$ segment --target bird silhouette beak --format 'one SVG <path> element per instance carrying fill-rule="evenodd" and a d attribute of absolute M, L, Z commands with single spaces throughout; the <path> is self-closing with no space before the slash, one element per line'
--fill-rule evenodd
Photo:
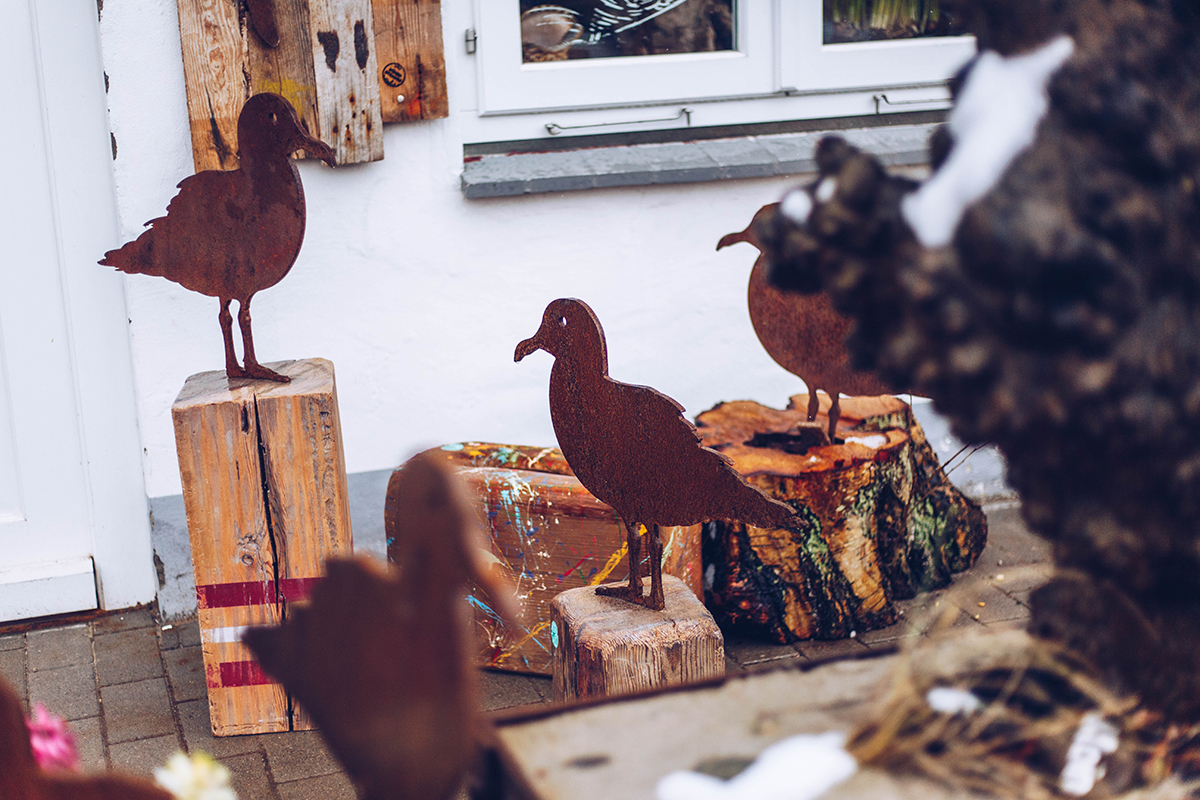
<path fill-rule="evenodd" d="M 728 234 L 722 237 L 717 244 L 716 249 L 718 251 L 726 247 L 736 243 L 748 241 L 747 230 Z"/>
<path fill-rule="evenodd" d="M 329 166 L 336 167 L 336 153 L 332 148 L 323 142 L 314 138 L 310 138 L 305 141 L 299 149 L 303 149 L 309 156 L 323 161 Z"/>
<path fill-rule="evenodd" d="M 517 345 L 514 356 L 514 361 L 519 362 L 525 357 L 539 349 L 545 349 L 539 336 L 535 334 L 535 336 L 528 339 L 524 340 Z"/>

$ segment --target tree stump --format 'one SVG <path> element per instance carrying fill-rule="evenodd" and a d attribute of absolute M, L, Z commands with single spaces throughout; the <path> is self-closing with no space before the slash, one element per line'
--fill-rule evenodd
<path fill-rule="evenodd" d="M 703 536 L 707 604 L 721 623 L 783 643 L 807 638 L 834 639 L 892 624 L 898 619 L 893 601 L 949 584 L 952 574 L 971 567 L 986 542 L 986 520 L 979 506 L 948 482 L 908 404 L 891 396 L 844 398 L 838 432 L 843 444 L 806 447 L 797 430 L 805 422 L 808 395 L 797 395 L 783 411 L 748 401 L 725 402 L 698 416 L 697 426 L 705 444 L 727 454 L 750 483 L 799 509 L 809 522 L 799 530 L 764 530 L 738 523 L 714 523 Z M 818 424 L 825 425 L 829 399 L 822 395 Z"/>
<path fill-rule="evenodd" d="M 725 673 L 723 637 L 710 612 L 679 578 L 663 574 L 664 610 L 655 611 L 596 593 L 593 587 L 576 588 L 559 594 L 553 599 L 551 628 L 554 647 L 552 688 L 555 702 L 644 691 L 662 687 L 722 677 Z"/>
<path fill-rule="evenodd" d="M 521 630 L 507 630 L 484 598 L 473 591 L 469 598 L 475 615 L 479 666 L 538 674 L 550 674 L 554 647 L 551 634 L 551 600 L 562 591 L 626 578 L 628 567 L 625 528 L 611 507 L 594 498 L 580 483 L 557 448 L 466 442 L 446 445 L 433 451 L 454 467 L 472 499 L 477 518 L 489 536 L 496 565 L 516 588 L 524 622 Z M 664 573 L 680 577 L 699 599 L 702 595 L 700 525 L 661 528 Z M 385 506 L 385 529 L 390 535 L 398 513 L 395 496 L 403 465 L 392 474 Z"/>
<path fill-rule="evenodd" d="M 224 371 L 200 373 L 187 380 L 172 409 L 198 600 L 198 610 L 212 730 L 215 736 L 308 729 L 313 726 L 278 685 L 268 679 L 239 638 L 247 626 L 280 623 L 288 603 L 303 599 L 321 575 L 325 557 L 352 552 L 347 484 L 332 363 L 320 358 L 267 365 L 293 379 L 288 383 L 228 379 Z"/>

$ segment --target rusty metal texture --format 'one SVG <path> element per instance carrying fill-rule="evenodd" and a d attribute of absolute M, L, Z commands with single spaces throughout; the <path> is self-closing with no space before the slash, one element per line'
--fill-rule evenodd
<path fill-rule="evenodd" d="M 486 592 L 489 605 L 509 621 L 517 620 L 516 602 L 509 587 L 489 563 L 487 546 L 470 506 L 449 468 L 427 453 L 408 462 L 398 482 L 394 551 L 399 561 L 397 569 L 370 557 L 328 560 L 326 576 L 315 587 L 309 602 L 294 606 L 281 627 L 250 629 L 243 637 L 260 662 L 308 710 L 331 749 L 368 800 L 447 800 L 454 797 L 471 760 L 480 722 L 467 593 L 468 581 Z"/>
<path fill-rule="evenodd" d="M 594 496 L 613 507 L 627 529 L 629 580 L 626 586 L 597 588 L 598 592 L 657 610 L 663 609 L 660 526 L 684 526 L 717 519 L 742 521 L 763 528 L 783 528 L 798 524 L 791 507 L 771 499 L 743 479 L 720 452 L 702 446 L 694 426 L 684 418 L 682 405 L 652 388 L 618 382 L 608 376 L 606 339 L 599 321 L 589 306 L 577 299 L 557 299 L 548 306 L 536 335 L 517 344 L 515 362 L 541 348 L 556 358 L 550 377 L 549 397 L 552 420 L 561 450 L 578 479 Z M 641 526 L 647 527 L 645 555 L 649 557 L 650 594 L 644 597 L 641 564 L 642 557 Z"/>
<path fill-rule="evenodd" d="M 278 46 L 280 38 L 276 17 L 275 0 L 246 0 L 250 24 L 261 40 L 269 47 L 274 48 Z"/>
<path fill-rule="evenodd" d="M 109 251 L 99 263 L 130 273 L 164 277 L 194 291 L 218 298 L 228 378 L 257 378 L 287 383 L 288 378 L 260 365 L 255 357 L 251 328 L 250 303 L 254 293 L 279 283 L 287 274 L 298 256 L 304 235 L 307 210 L 299 174 L 289 154 L 301 149 L 333 166 L 336 160 L 333 149 L 305 132 L 291 104 L 278 94 L 262 93 L 248 99 L 238 118 L 239 169 L 227 171 L 203 171 L 182 181 L 164 216 L 148 222 L 148 230 L 118 250 Z M 239 301 L 238 320 L 243 343 L 244 369 L 239 363 L 233 346 L 231 301 Z"/>
<path fill-rule="evenodd" d="M 805 295 L 783 291 L 769 284 L 767 277 L 767 263 L 760 251 L 751 271 L 748 287 L 748 308 L 753 328 L 760 342 L 773 360 L 805 383 L 809 391 L 808 422 L 815 421 L 819 408 L 817 390 L 825 391 L 831 400 L 827 435 L 830 442 L 836 441 L 835 433 L 840 414 L 839 394 L 843 392 L 851 396 L 891 394 L 892 390 L 873 373 L 852 369 L 844 342 L 853 321 L 835 310 L 827 293 Z M 722 237 L 717 245 L 717 250 L 739 242 L 749 243 L 761 251 L 761 246 L 754 233 L 755 223 L 775 213 L 779 204 L 773 203 L 759 209 L 745 230 Z"/>
<path fill-rule="evenodd" d="M 85 775 L 69 772 L 47 772 L 38 767 L 31 745 L 30 736 L 19 700 L 13 691 L 4 681 L 0 679 L 0 797 L 4 800 L 147 800 L 173 800 L 173 795 L 147 780 L 107 773 Z"/>

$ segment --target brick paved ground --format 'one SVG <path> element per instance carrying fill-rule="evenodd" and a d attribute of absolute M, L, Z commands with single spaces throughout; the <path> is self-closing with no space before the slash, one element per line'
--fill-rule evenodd
<path fill-rule="evenodd" d="M 78 739 L 83 763 L 87 769 L 113 769 L 148 775 L 177 749 L 208 751 L 230 768 L 240 800 L 350 800 L 355 792 L 314 731 L 214 739 L 210 732 L 197 622 L 158 625 L 149 610 L 133 610 L 78 624 L 7 634 L 0 627 L 0 673 L 27 705 L 39 703 L 67 718 Z M 823 659 L 890 644 L 903 637 L 921 635 L 923 620 L 936 615 L 949 625 L 1019 626 L 1028 617 L 1028 592 L 1049 577 L 1049 548 L 1029 534 L 1021 522 L 1015 502 L 987 506 L 991 541 L 976 567 L 956 580 L 954 587 L 901 603 L 903 620 L 890 628 L 859 634 L 850 640 L 777 645 L 731 638 L 726 643 L 728 669 L 732 672 L 775 662 Z M 489 710 L 550 701 L 550 679 L 498 672 L 482 672 L 482 705 Z"/>

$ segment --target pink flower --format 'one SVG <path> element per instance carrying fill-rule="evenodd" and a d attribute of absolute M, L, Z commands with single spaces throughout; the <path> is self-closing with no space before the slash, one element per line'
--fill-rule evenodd
<path fill-rule="evenodd" d="M 45 771 L 76 771 L 79 767 L 79 757 L 76 749 L 75 738 L 62 718 L 49 713 L 42 705 L 38 704 L 34 707 L 32 717 L 25 721 L 29 730 L 32 749 L 38 766 Z"/>

